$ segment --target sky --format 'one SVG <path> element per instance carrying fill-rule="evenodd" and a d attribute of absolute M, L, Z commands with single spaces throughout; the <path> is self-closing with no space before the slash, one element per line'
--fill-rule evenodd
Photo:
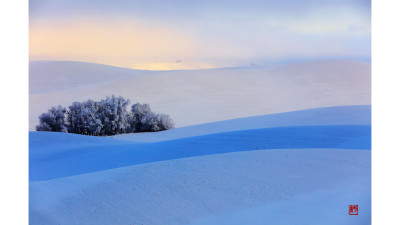
<path fill-rule="evenodd" d="M 371 57 L 371 0 L 240 0 L 112 0 L 30 0 L 30 60 L 61 60 L 90 62 L 130 68 L 152 70 L 197 69 L 259 65 L 263 65 L 301 60 L 336 59 L 353 59 L 369 61 Z"/>

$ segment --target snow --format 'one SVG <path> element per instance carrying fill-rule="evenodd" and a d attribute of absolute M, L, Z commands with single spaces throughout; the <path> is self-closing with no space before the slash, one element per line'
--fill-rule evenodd
<path fill-rule="evenodd" d="M 371 145 L 370 106 L 344 106 L 308 110 L 238 119 L 181 128 L 182 131 L 163 136 L 168 132 L 148 133 L 148 142 L 139 142 L 132 139 L 124 140 L 108 137 L 95 137 L 64 133 L 44 132 L 30 132 L 30 224 L 244 224 L 326 224 L 333 221 L 338 224 L 370 224 L 370 181 Z M 359 216 L 350 216 L 347 211 L 350 204 L 359 204 Z"/>
<path fill-rule="evenodd" d="M 370 106 L 342 106 L 299 111 L 237 119 L 179 128 L 161 132 L 149 133 L 138 133 L 106 137 L 95 137 L 71 134 L 48 132 L 30 132 L 30 180 L 39 180 L 50 179 L 130 165 L 194 156 L 240 151 L 263 149 L 296 148 L 326 148 L 371 149 L 371 115 Z"/>
<path fill-rule="evenodd" d="M 316 220 L 320 224 L 331 224 L 333 220 L 335 224 L 345 225 L 360 224 L 371 224 L 371 202 L 370 197 L 371 189 L 370 185 L 371 181 L 367 172 L 365 176 L 361 176 L 350 181 L 344 182 L 328 190 L 318 191 L 313 193 L 299 194 L 298 196 L 283 200 L 282 199 L 258 206 L 250 208 L 236 210 L 233 212 L 213 216 L 209 216 L 199 219 L 194 222 L 189 224 L 193 225 L 210 224 L 229 225 L 254 224 L 254 225 L 267 223 L 272 225 L 291 224 L 314 224 Z M 358 216 L 351 216 L 346 213 L 346 206 L 356 203 L 361 206 L 360 211 Z"/>
<path fill-rule="evenodd" d="M 49 132 L 29 132 L 29 136 L 30 156 L 47 152 L 54 153 L 55 149 L 69 149 L 77 147 L 88 147 L 92 146 L 113 145 L 117 145 L 129 143 L 132 144 L 132 142 L 118 141 L 107 138 L 102 137 L 88 136 L 69 133 Z"/>
<path fill-rule="evenodd" d="M 370 151 L 342 149 L 280 149 L 278 150 L 262 150 L 201 156 L 143 164 L 44 181 L 30 182 L 30 224 L 195 224 L 330 224 L 333 220 L 337 224 L 370 224 Z M 360 214 L 356 216 L 348 216 L 348 204 L 359 204 Z"/>
<path fill-rule="evenodd" d="M 279 127 L 292 126 L 308 126 L 331 125 L 371 125 L 371 106 L 367 105 L 362 106 L 341 106 L 320 108 L 282 113 L 272 114 L 221 121 L 173 129 L 155 133 L 137 133 L 116 135 L 110 137 L 115 139 L 139 142 L 154 142 L 177 139 L 226 132 L 242 130 Z"/>
<path fill-rule="evenodd" d="M 62 90 L 83 87 L 85 87 L 96 84 L 102 84 L 110 81 L 134 77 L 151 73 L 149 71 L 135 70 L 126 68 L 122 68 L 92 63 L 69 61 L 34 61 L 29 64 L 30 88 L 29 91 L 32 94 L 54 92 Z"/>
<path fill-rule="evenodd" d="M 371 224 L 371 117 L 370 94 L 370 64 L 357 61 L 339 60 L 327 60 L 292 64 L 268 68 L 259 67 L 180 71 L 141 71 L 77 62 L 37 62 L 31 64 L 30 129 L 37 125 L 37 117 L 53 105 L 69 106 L 73 101 L 98 100 L 112 94 L 121 95 L 135 102 L 149 103 L 155 113 L 167 113 L 174 119 L 178 128 L 156 133 L 140 133 L 103 137 L 86 136 L 66 133 L 29 132 L 30 202 L 30 224 L 196 224 Z M 359 204 L 359 216 L 348 216 L 348 205 Z"/>
<path fill-rule="evenodd" d="M 38 123 L 38 116 L 52 107 L 60 104 L 65 107 L 69 106 L 73 101 L 98 100 L 114 94 L 130 99 L 132 103 L 149 103 L 155 113 L 162 113 L 169 114 L 178 127 L 252 116 L 293 111 L 297 110 L 344 105 L 370 105 L 370 91 L 371 87 L 370 78 L 370 63 L 347 60 L 327 60 L 296 63 L 274 67 L 233 68 L 180 71 L 143 71 L 79 62 L 60 62 L 56 61 L 31 64 L 30 73 L 30 129 L 33 130 Z"/>
<path fill-rule="evenodd" d="M 207 135 L 161 142 L 134 144 L 129 143 L 125 144 L 115 145 L 100 144 L 95 146 L 86 146 L 82 147 L 77 145 L 66 150 L 62 145 L 60 149 L 53 145 L 51 151 L 42 152 L 41 146 L 30 145 L 30 180 L 42 180 L 51 179 L 125 166 L 151 162 L 196 156 L 214 154 L 262 149 L 319 148 L 346 148 L 367 150 L 370 149 L 371 126 L 352 125 L 338 126 L 315 126 L 285 127 L 238 131 Z M 35 136 L 44 139 L 48 139 L 46 132 L 40 132 L 43 137 Z M 36 154 L 36 149 L 39 149 L 40 154 Z M 58 133 L 60 136 L 64 133 Z"/>

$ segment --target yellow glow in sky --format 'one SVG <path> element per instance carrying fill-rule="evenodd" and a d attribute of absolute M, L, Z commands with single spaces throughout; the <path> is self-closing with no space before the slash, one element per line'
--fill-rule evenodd
<path fill-rule="evenodd" d="M 30 41 L 30 60 L 68 60 L 92 62 L 117 66 L 140 69 L 157 70 L 185 69 L 202 68 L 211 68 L 216 66 L 208 65 L 201 63 L 177 63 L 175 62 L 183 57 L 191 56 L 196 50 L 196 43 L 190 38 L 172 29 L 156 27 L 145 27 L 131 22 L 121 23 L 103 23 L 99 24 L 98 23 L 79 23 L 65 24 L 65 26 L 39 26 L 31 25 L 29 43 Z"/>
<path fill-rule="evenodd" d="M 272 60 L 314 59 L 323 58 L 368 58 L 370 54 L 370 28 L 369 13 L 356 13 L 354 8 L 340 7 L 334 9 L 327 7 L 312 11 L 302 18 L 285 14 L 279 15 L 266 13 L 256 10 L 259 14 L 224 11 L 211 13 L 206 10 L 196 16 L 187 14 L 179 16 L 181 11 L 157 14 L 141 14 L 141 10 L 128 13 L 123 10 L 119 13 L 102 14 L 90 13 L 75 14 L 75 10 L 81 10 L 77 5 L 67 10 L 60 16 L 53 11 L 52 4 L 62 13 L 64 9 L 63 4 L 68 2 L 51 1 L 44 3 L 48 8 L 38 5 L 30 21 L 30 60 L 53 60 L 89 62 L 129 68 L 149 70 L 177 70 L 228 67 L 267 63 Z M 110 7 L 115 5 L 110 3 Z"/>

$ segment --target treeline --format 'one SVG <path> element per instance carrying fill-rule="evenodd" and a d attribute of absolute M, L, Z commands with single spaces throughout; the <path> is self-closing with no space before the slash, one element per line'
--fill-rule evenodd
<path fill-rule="evenodd" d="M 37 131 L 43 131 L 64 132 L 97 136 L 106 136 L 126 133 L 149 132 L 156 132 L 173 128 L 173 121 L 167 114 L 157 114 L 153 112 L 148 104 L 143 104 L 137 103 L 131 106 L 131 111 L 127 109 L 131 101 L 120 96 L 116 98 L 113 94 L 111 97 L 107 97 L 99 101 L 88 100 L 83 102 L 74 102 L 67 109 L 61 106 L 50 108 L 47 113 L 43 113 L 39 118 L 40 123 L 36 128 Z"/>

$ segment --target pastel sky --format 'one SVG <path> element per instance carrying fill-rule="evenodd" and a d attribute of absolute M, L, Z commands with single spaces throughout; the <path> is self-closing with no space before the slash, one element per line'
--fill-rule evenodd
<path fill-rule="evenodd" d="M 246 66 L 252 64 L 262 65 L 297 60 L 324 59 L 353 59 L 370 60 L 371 48 L 371 5 L 369 0 L 224 0 L 65 0 L 30 0 L 30 60 L 63 60 L 84 61 L 131 68 L 159 70 L 211 68 L 219 67 Z"/>

